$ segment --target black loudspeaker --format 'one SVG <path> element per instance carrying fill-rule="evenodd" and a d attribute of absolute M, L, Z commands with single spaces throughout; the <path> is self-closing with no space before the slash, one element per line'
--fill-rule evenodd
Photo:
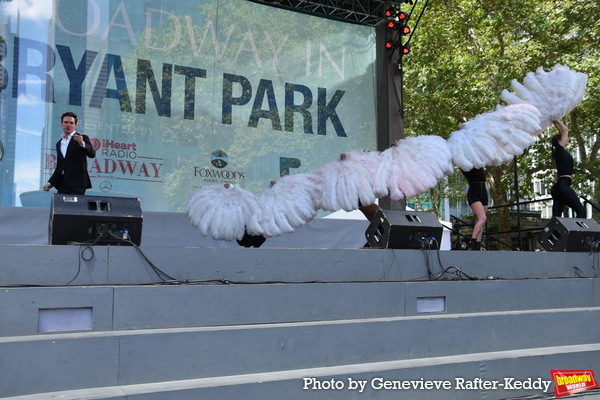
<path fill-rule="evenodd" d="M 140 246 L 142 231 L 142 213 L 139 198 L 128 198 L 59 194 L 54 194 L 52 198 L 49 231 L 50 245 L 62 245 L 70 242 L 87 243 L 98 245 L 130 245 L 135 244 Z"/>
<path fill-rule="evenodd" d="M 598 249 L 600 240 L 600 225 L 592 219 L 557 217 L 553 217 L 539 234 L 537 239 L 543 248 L 548 251 L 584 252 Z"/>
<path fill-rule="evenodd" d="M 443 226 L 433 213 L 414 211 L 384 210 L 378 210 L 366 231 L 365 234 L 369 247 L 374 248 L 409 249 L 436 249 L 440 247 L 443 230 Z"/>

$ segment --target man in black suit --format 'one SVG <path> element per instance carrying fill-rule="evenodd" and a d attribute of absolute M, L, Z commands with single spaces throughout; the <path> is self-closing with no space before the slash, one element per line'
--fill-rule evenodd
<path fill-rule="evenodd" d="M 61 139 L 56 143 L 57 155 L 57 165 L 55 170 L 48 182 L 41 188 L 46 191 L 53 187 L 57 187 L 58 193 L 69 194 L 78 194 L 83 195 L 87 189 L 92 187 L 90 178 L 87 169 L 87 157 L 94 158 L 96 153 L 91 144 L 88 136 L 76 131 L 77 121 L 77 114 L 70 112 L 66 112 L 61 117 L 61 125 L 63 132 Z"/>

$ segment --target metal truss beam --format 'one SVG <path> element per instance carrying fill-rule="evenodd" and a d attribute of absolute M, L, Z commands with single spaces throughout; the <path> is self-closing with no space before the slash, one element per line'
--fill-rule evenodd
<path fill-rule="evenodd" d="M 385 6 L 393 2 L 382 0 L 249 0 L 257 3 L 309 14 L 366 26 L 376 26 L 384 17 Z"/>

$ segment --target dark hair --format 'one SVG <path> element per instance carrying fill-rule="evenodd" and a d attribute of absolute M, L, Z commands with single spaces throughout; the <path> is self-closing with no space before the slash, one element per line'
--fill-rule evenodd
<path fill-rule="evenodd" d="M 553 147 L 557 147 L 562 136 L 561 134 L 557 134 L 557 135 L 552 136 L 551 142 Z"/>
<path fill-rule="evenodd" d="M 76 124 L 78 120 L 78 119 L 77 115 L 75 113 L 71 112 L 66 112 L 62 114 L 61 119 L 61 124 L 63 121 L 64 117 L 73 117 L 75 121 Z"/>

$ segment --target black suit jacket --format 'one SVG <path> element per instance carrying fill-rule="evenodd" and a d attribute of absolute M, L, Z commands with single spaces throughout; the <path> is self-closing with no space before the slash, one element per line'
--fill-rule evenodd
<path fill-rule="evenodd" d="M 60 147 L 62 138 L 56 143 L 57 155 L 57 166 L 54 172 L 48 182 L 55 187 L 58 185 L 73 187 L 83 187 L 90 188 L 92 187 L 87 168 L 87 157 L 95 158 L 95 152 L 88 136 L 82 134 L 85 145 L 85 147 L 80 146 L 75 140 L 71 139 L 68 145 L 65 158 L 63 156 Z"/>

